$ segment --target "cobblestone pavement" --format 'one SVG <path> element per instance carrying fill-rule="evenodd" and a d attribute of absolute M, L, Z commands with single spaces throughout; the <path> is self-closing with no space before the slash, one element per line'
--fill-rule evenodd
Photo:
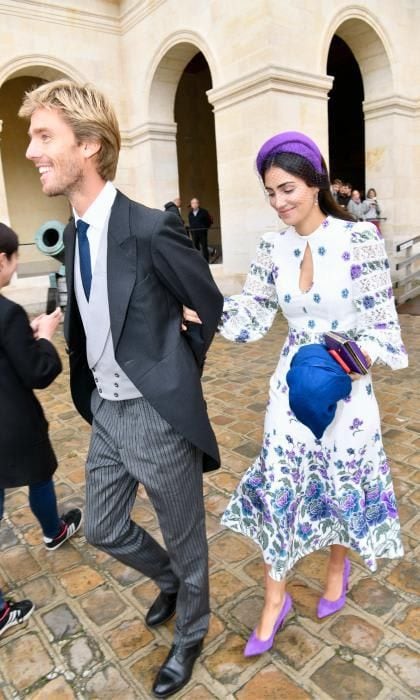
<path fill-rule="evenodd" d="M 420 519 L 417 514 L 420 498 L 420 414 L 418 398 L 420 359 L 420 317 L 400 317 L 411 363 L 410 369 L 396 372 L 375 368 L 376 392 L 380 402 L 386 446 L 391 459 L 403 526 L 406 555 L 401 562 L 384 561 L 373 577 L 354 556 L 349 601 L 341 613 L 319 622 L 314 614 L 326 563 L 326 552 L 319 552 L 301 561 L 289 581 L 295 608 L 270 653 L 248 660 L 241 655 L 245 641 L 257 619 L 262 600 L 261 559 L 253 543 L 220 527 L 219 517 L 236 482 L 259 450 L 269 376 L 274 368 L 286 326 L 279 320 L 266 338 L 259 343 L 238 347 L 217 337 L 209 356 L 204 378 L 210 413 L 221 447 L 224 468 L 204 478 L 210 548 L 212 619 L 206 646 L 189 685 L 177 696 L 186 700 L 235 699 L 239 700 L 264 699 L 402 700 L 416 697 L 420 687 L 419 641 L 420 617 L 416 604 L 420 590 Z M 37 609 L 24 628 L 12 628 L 0 641 L 0 700 L 15 698 L 58 700 L 105 698 L 127 700 L 149 698 L 152 681 L 171 644 L 173 623 L 152 632 L 144 626 L 144 615 L 157 592 L 152 582 L 88 545 L 80 533 L 54 553 L 43 548 L 40 531 L 28 507 L 25 488 L 7 492 L 6 516 L 0 527 L 0 585 L 16 597 L 31 597 Z M 60 463 L 56 479 L 61 507 L 67 508 L 84 504 L 84 464 L 90 429 L 76 414 L 68 390 L 68 372 L 64 372 L 50 389 L 41 393 Z M 144 493 L 140 490 L 133 517 L 157 534 L 157 522 Z M 62 340 L 59 346 L 65 358 Z"/>

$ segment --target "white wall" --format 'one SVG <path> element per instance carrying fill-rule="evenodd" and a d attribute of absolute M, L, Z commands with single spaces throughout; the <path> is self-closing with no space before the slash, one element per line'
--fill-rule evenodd
<path fill-rule="evenodd" d="M 74 0 L 71 11 L 59 0 L 52 0 L 48 4 L 16 0 L 0 3 L 0 81 L 38 65 L 36 75 L 50 76 L 54 70 L 91 81 L 106 92 L 116 107 L 121 123 L 124 144 L 116 181 L 129 195 L 157 205 L 154 162 L 159 158 L 169 161 L 163 184 L 172 197 L 177 176 L 173 103 L 177 80 L 195 47 L 204 53 L 212 73 L 213 87 L 208 96 L 215 110 L 222 233 L 226 271 L 245 271 L 259 235 L 268 228 L 281 225 L 266 204 L 254 170 L 255 155 L 263 140 L 283 129 L 303 130 L 315 139 L 327 156 L 327 95 L 332 81 L 325 74 L 329 44 L 336 31 L 348 42 L 361 66 L 366 96 L 367 179 L 381 192 L 389 217 L 385 231 L 389 240 L 419 232 L 420 153 L 419 142 L 420 99 L 419 4 L 389 0 L 370 0 L 356 4 L 340 0 L 229 0 L 155 0 L 145 1 Z"/>

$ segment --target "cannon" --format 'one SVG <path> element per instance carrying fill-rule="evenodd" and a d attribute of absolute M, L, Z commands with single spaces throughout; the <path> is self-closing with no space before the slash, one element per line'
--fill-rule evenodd
<path fill-rule="evenodd" d="M 58 221 L 53 220 L 46 222 L 40 226 L 35 235 L 35 243 L 38 250 L 43 254 L 53 258 L 61 263 L 59 270 L 49 274 L 49 286 L 46 305 L 46 313 L 50 313 L 58 306 L 64 309 L 67 303 L 67 291 L 64 261 L 64 250 L 63 235 L 65 224 Z"/>

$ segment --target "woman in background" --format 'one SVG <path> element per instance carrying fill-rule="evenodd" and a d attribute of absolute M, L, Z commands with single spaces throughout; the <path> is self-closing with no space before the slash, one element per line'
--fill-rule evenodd
<path fill-rule="evenodd" d="M 380 225 L 379 218 L 381 214 L 381 208 L 378 202 L 377 197 L 376 191 L 374 188 L 370 188 L 367 193 L 365 203 L 369 205 L 369 209 L 365 212 L 365 220 L 371 221 L 378 229 L 380 232 Z"/>

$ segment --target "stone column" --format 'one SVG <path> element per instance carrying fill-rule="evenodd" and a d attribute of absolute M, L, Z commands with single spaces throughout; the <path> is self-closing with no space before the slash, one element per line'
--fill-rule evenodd
<path fill-rule="evenodd" d="M 130 171 L 134 174 L 136 186 L 132 196 L 146 205 L 162 209 L 164 204 L 175 197 L 179 192 L 176 140 L 176 123 L 167 123 L 149 122 L 123 134 L 123 146 L 131 151 L 130 158 L 131 166 Z"/>
<path fill-rule="evenodd" d="M 377 190 L 378 200 L 382 204 L 383 214 L 387 219 L 382 228 L 391 254 L 396 243 L 420 234 L 419 208 L 420 172 L 420 152 L 419 148 L 420 126 L 420 110 L 418 101 L 399 95 L 392 95 L 381 99 L 372 100 L 364 102 L 366 154 L 366 188 L 373 187 Z"/>
<path fill-rule="evenodd" d="M 10 226 L 10 221 L 8 209 L 3 170 L 1 152 L 1 135 L 4 121 L 0 120 L 0 221 Z"/>
<path fill-rule="evenodd" d="M 258 238 L 267 230 L 278 230 L 282 225 L 274 211 L 267 203 L 263 187 L 256 173 L 255 160 L 258 149 L 268 137 L 285 130 L 301 131 L 314 138 L 326 158 L 328 153 L 328 125 L 327 102 L 333 79 L 324 75 L 314 75 L 272 66 L 267 67 L 223 86 L 208 91 L 209 102 L 214 105 L 220 198 L 220 206 L 224 272 L 232 274 L 245 272 L 254 254 Z"/>
<path fill-rule="evenodd" d="M 0 120 L 0 222 L 10 226 L 10 221 L 8 209 L 7 198 L 4 179 L 3 170 L 1 151 L 1 137 L 3 126 L 3 120 Z M 11 286 L 15 284 L 18 278 L 17 272 L 15 272 L 10 282 Z"/>

